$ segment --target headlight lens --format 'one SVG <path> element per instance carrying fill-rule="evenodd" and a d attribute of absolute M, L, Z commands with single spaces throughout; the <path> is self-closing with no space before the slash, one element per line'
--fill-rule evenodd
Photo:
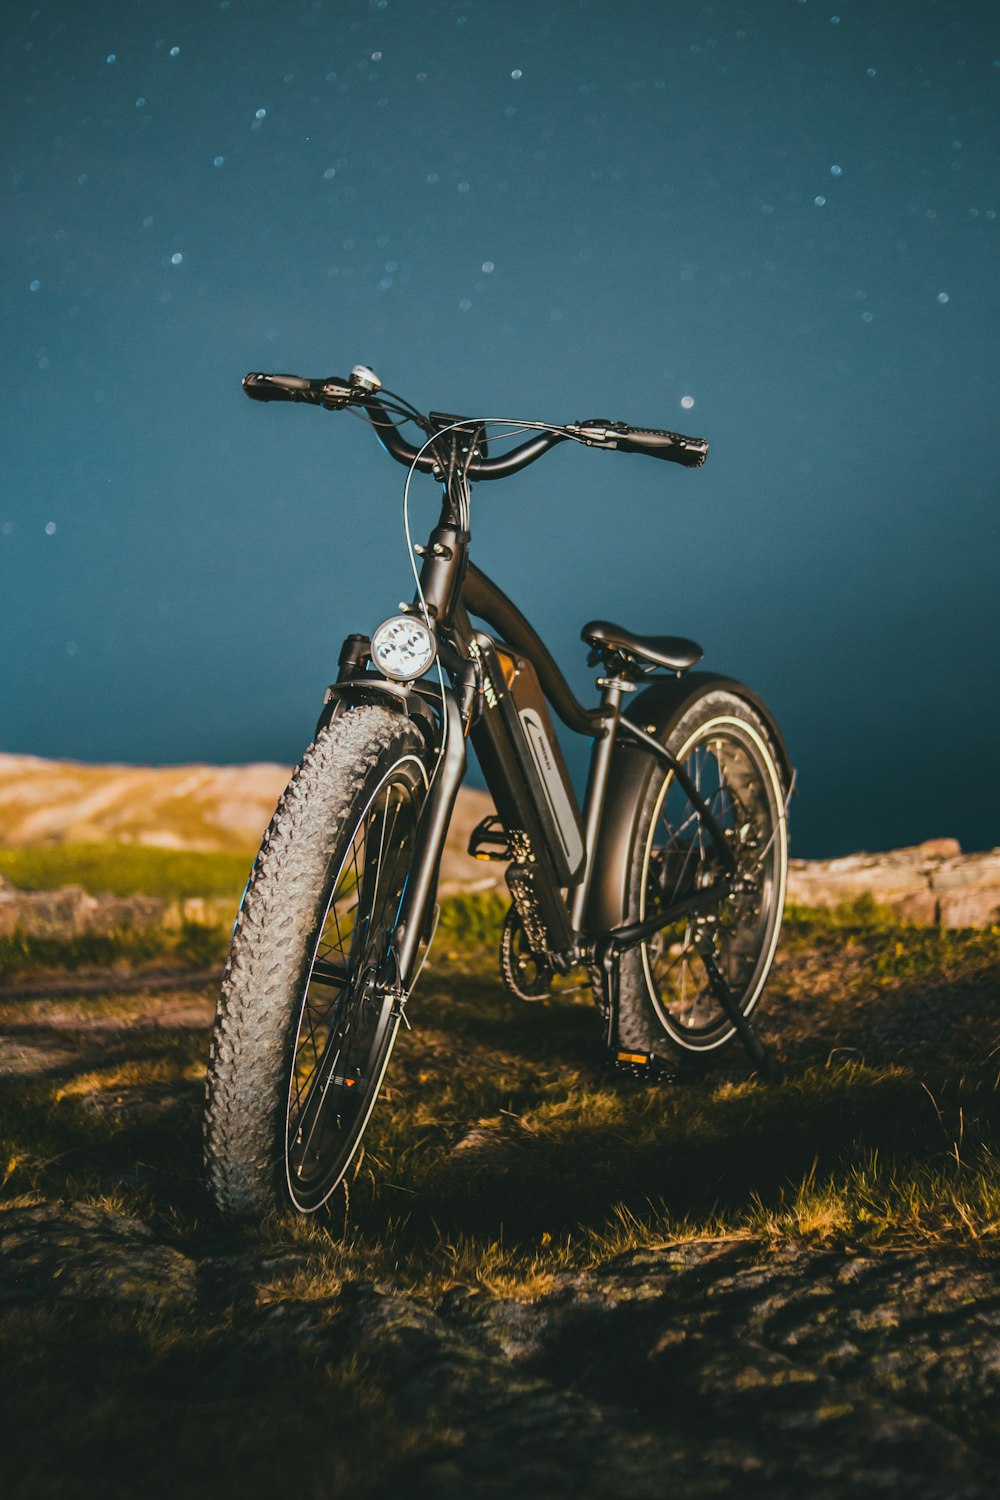
<path fill-rule="evenodd" d="M 388 619 L 377 628 L 371 639 L 371 657 L 378 670 L 388 678 L 398 681 L 409 681 L 422 676 L 434 660 L 436 649 L 434 636 L 423 621 L 409 616 L 400 615 Z"/>

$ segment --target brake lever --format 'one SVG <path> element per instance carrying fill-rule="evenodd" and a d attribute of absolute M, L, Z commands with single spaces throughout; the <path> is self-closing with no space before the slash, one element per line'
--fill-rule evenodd
<path fill-rule="evenodd" d="M 338 378 L 331 378 L 324 383 L 321 390 L 321 403 L 327 410 L 338 410 L 350 405 L 363 405 L 368 398 L 375 397 L 381 389 L 382 381 L 369 366 L 357 364 L 351 370 L 346 382 Z"/>
<path fill-rule="evenodd" d="M 330 379 L 322 385 L 320 393 L 320 403 L 326 410 L 341 410 L 356 402 L 358 392 L 354 388 L 338 380 Z"/>
<path fill-rule="evenodd" d="M 626 424 L 614 422 L 606 419 L 591 419 L 584 422 L 566 425 L 563 429 L 568 436 L 589 446 L 616 448 L 618 436 L 628 435 L 629 429 Z"/>

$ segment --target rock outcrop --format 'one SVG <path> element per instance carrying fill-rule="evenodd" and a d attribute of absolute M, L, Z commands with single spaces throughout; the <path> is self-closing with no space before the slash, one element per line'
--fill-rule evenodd
<path fill-rule="evenodd" d="M 173 917 L 176 924 L 183 920 L 206 920 L 194 913 L 205 911 L 205 901 L 177 903 L 175 912 L 160 898 L 139 895 L 123 897 L 109 895 L 95 896 L 75 885 L 49 891 L 23 891 L 13 888 L 0 877 L 0 938 L 18 930 L 29 936 L 64 940 L 87 933 L 110 934 L 127 930 L 138 932 L 151 931 L 163 926 L 168 917 Z"/>
<path fill-rule="evenodd" d="M 789 879 L 789 900 L 806 905 L 827 907 L 869 896 L 904 920 L 955 928 L 984 927 L 1000 922 L 1000 849 L 963 855 L 956 839 L 937 839 L 909 848 L 878 854 L 861 853 L 833 860 L 791 860 Z"/>
<path fill-rule="evenodd" d="M 0 1304 L 53 1298 L 76 1303 L 95 1300 L 153 1308 L 181 1308 L 193 1305 L 196 1287 L 196 1266 L 188 1257 L 159 1241 L 151 1229 L 136 1219 L 86 1203 L 63 1205 L 47 1203 L 0 1212 Z"/>
<path fill-rule="evenodd" d="M 229 1353 L 219 1366 L 224 1397 L 227 1371 L 267 1370 L 267 1379 L 355 1360 L 386 1392 L 386 1421 L 440 1436 L 394 1476 L 394 1490 L 414 1500 L 465 1500 L 468 1495 L 658 1500 L 667 1493 L 690 1500 L 727 1495 L 919 1496 L 923 1500 L 986 1500 L 996 1494 L 992 1460 L 1000 1434 L 1000 1265 L 996 1257 L 958 1248 L 865 1251 L 746 1239 L 687 1241 L 629 1254 L 595 1270 L 555 1275 L 541 1295 L 513 1300 L 461 1285 L 427 1300 L 385 1285 L 351 1282 L 322 1296 L 274 1298 L 267 1285 L 311 1270 L 309 1251 L 257 1252 L 238 1245 L 195 1259 L 135 1220 L 84 1204 L 12 1207 L 0 1213 L 0 1284 L 7 1303 L 62 1302 L 223 1314 L 229 1321 Z"/>

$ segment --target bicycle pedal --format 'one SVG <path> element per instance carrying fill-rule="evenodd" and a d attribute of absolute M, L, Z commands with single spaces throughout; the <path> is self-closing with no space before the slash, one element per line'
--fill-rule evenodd
<path fill-rule="evenodd" d="M 483 819 L 473 830 L 470 836 L 467 852 L 474 858 L 491 861 L 510 863 L 513 858 L 506 832 L 500 819 L 494 814 Z"/>
<path fill-rule="evenodd" d="M 616 1073 L 645 1083 L 676 1082 L 680 1077 L 680 1071 L 655 1053 L 632 1050 L 619 1049 L 611 1054 L 610 1063 Z"/>

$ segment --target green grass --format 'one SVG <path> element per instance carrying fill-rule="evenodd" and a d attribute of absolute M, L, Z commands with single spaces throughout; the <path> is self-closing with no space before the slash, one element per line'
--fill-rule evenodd
<path fill-rule="evenodd" d="M 0 851 L 0 876 L 13 888 L 26 891 L 44 891 L 77 885 L 93 895 L 156 897 L 168 904 L 162 924 L 124 922 L 109 931 L 92 930 L 60 936 L 25 931 L 22 927 L 0 935 L 0 984 L 29 980 L 53 971 L 116 968 L 163 962 L 207 967 L 223 961 L 232 924 L 253 856 L 178 851 L 119 844 L 55 844 Z M 199 897 L 210 903 L 202 921 L 185 919 L 180 903 Z"/>
<path fill-rule="evenodd" d="M 783 929 L 785 950 L 791 951 L 812 945 L 832 956 L 864 952 L 871 960 L 871 972 L 883 986 L 961 976 L 996 965 L 1000 953 L 1000 927 L 995 925 L 982 929 L 952 929 L 900 921 L 891 911 L 866 895 L 831 909 L 788 906 Z"/>
<path fill-rule="evenodd" d="M 180 963 L 203 967 L 222 963 L 250 862 L 230 855 L 176 855 L 173 851 L 137 850 L 130 846 L 67 846 L 19 851 L 0 851 L 0 872 L 20 890 L 46 889 L 76 883 L 94 894 L 142 894 L 176 902 L 199 896 L 218 903 L 216 921 L 175 920 L 176 912 L 167 912 L 163 925 L 122 926 L 107 932 L 91 931 L 65 936 L 37 935 L 20 928 L 0 935 L 0 983 L 25 982 L 62 969 L 74 974 L 84 970 L 123 968 L 157 962 Z M 442 902 L 435 947 L 474 949 L 496 945 L 506 905 L 497 895 L 482 897 L 452 897 Z M 230 880 L 235 870 L 240 872 L 238 887 Z"/>
<path fill-rule="evenodd" d="M 76 974 L 82 971 L 115 969 L 121 970 L 153 963 L 164 963 L 206 968 L 224 961 L 230 931 L 222 926 L 185 921 L 178 927 L 120 928 L 106 932 L 86 932 L 67 937 L 39 936 L 19 928 L 8 934 L 0 934 L 0 983 L 11 984 L 40 980 L 44 976 L 58 977 L 64 972 Z"/>
<path fill-rule="evenodd" d="M 206 853 L 145 847 L 136 844 L 88 843 L 39 845 L 16 849 L 0 849 L 0 875 L 11 885 L 22 890 L 49 890 L 76 884 L 92 894 L 145 895 L 176 901 L 194 897 L 231 899 L 235 909 L 253 861 L 253 854 Z"/>

